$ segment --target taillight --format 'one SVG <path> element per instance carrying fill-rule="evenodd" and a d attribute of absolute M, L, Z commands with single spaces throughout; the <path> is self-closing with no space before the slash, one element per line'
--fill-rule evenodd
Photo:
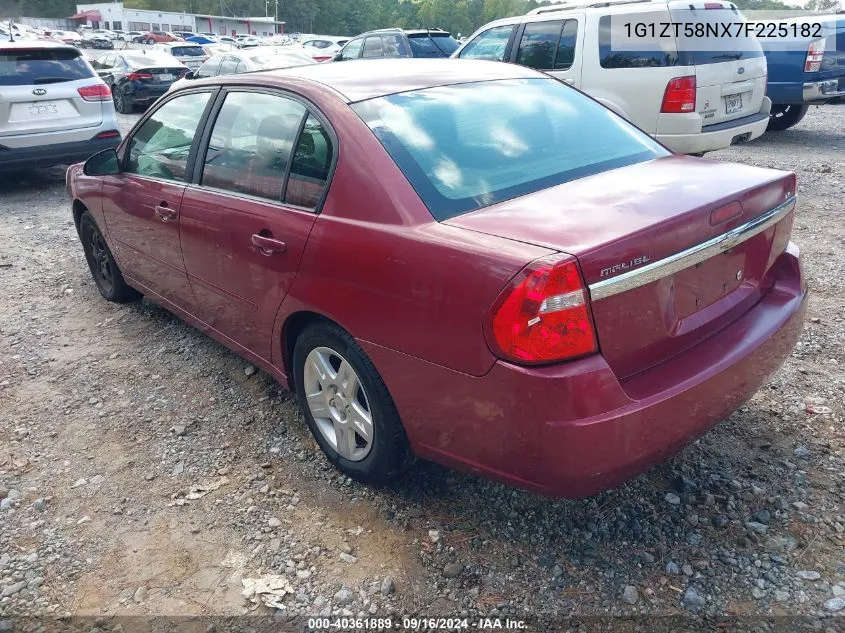
<path fill-rule="evenodd" d="M 120 137 L 120 132 L 117 130 L 109 130 L 98 133 L 95 138 L 101 138 L 99 139 Z"/>
<path fill-rule="evenodd" d="M 825 51 L 826 39 L 822 38 L 814 41 L 809 44 L 804 66 L 804 72 L 817 72 L 820 70 Z"/>
<path fill-rule="evenodd" d="M 332 59 L 332 56 L 314 56 L 313 59 L 317 62 L 324 62 Z"/>
<path fill-rule="evenodd" d="M 696 104 L 696 76 L 686 76 L 670 80 L 665 90 L 661 108 L 661 112 L 666 113 L 679 113 L 694 112 Z"/>
<path fill-rule="evenodd" d="M 587 302 L 588 296 L 576 262 L 568 257 L 548 256 L 529 264 L 511 283 L 500 296 L 493 308 L 488 337 L 496 353 L 504 358 L 526 364 L 539 364 L 563 361 L 597 352 L 597 344 L 593 325 Z"/>
<path fill-rule="evenodd" d="M 137 81 L 145 79 L 153 79 L 152 73 L 140 72 L 134 72 L 126 74 L 126 79 L 130 81 Z"/>
<path fill-rule="evenodd" d="M 79 95 L 86 101 L 107 101 L 111 99 L 111 91 L 106 83 L 99 83 L 93 85 L 85 86 L 78 88 Z"/>

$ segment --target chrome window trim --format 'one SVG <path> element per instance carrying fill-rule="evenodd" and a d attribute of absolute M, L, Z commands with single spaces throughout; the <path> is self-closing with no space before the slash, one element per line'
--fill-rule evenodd
<path fill-rule="evenodd" d="M 729 231 L 695 246 L 637 269 L 589 285 L 591 300 L 596 301 L 643 286 L 702 262 L 716 255 L 729 250 L 775 225 L 795 208 L 796 199 L 794 195 L 781 204 L 760 216 Z"/>

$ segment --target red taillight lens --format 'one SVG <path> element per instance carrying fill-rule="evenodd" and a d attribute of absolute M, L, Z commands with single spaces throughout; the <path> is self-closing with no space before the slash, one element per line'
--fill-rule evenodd
<path fill-rule="evenodd" d="M 140 72 L 135 72 L 126 74 L 126 79 L 130 81 L 137 81 L 145 79 L 153 79 L 152 73 Z"/>
<path fill-rule="evenodd" d="M 500 356 L 520 363 L 535 364 L 557 362 L 597 352 L 596 338 L 587 302 L 587 292 L 576 263 L 571 258 L 561 259 L 557 256 L 549 256 L 538 260 L 526 267 L 502 294 L 494 307 L 490 328 L 491 342 Z"/>
<path fill-rule="evenodd" d="M 804 72 L 817 72 L 820 70 L 824 55 L 826 44 L 826 39 L 822 38 L 814 41 L 809 44 L 806 59 L 805 58 Z"/>
<path fill-rule="evenodd" d="M 109 131 L 104 131 L 97 134 L 95 138 L 111 138 L 120 137 L 120 132 L 117 130 L 107 130 Z"/>
<path fill-rule="evenodd" d="M 103 83 L 86 86 L 78 88 L 79 95 L 86 101 L 107 101 L 111 99 L 111 92 L 108 86 Z"/>
<path fill-rule="evenodd" d="M 324 62 L 332 59 L 332 56 L 314 56 L 313 59 L 317 62 Z"/>
<path fill-rule="evenodd" d="M 671 80 L 666 87 L 661 108 L 661 112 L 666 113 L 685 113 L 694 111 L 696 104 L 696 80 L 695 76 L 686 76 Z"/>

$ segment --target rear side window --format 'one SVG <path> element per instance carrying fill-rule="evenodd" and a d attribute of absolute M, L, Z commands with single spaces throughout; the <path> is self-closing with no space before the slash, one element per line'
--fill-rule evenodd
<path fill-rule="evenodd" d="M 201 184 L 236 193 L 246 194 L 276 202 L 282 201 L 283 184 L 295 141 L 306 111 L 304 106 L 290 99 L 273 95 L 249 93 L 229 93 L 214 124 L 205 159 Z"/>
<path fill-rule="evenodd" d="M 406 57 L 410 56 L 410 52 L 404 38 L 398 34 L 382 35 L 383 56 L 391 58 L 402 57 Z"/>
<path fill-rule="evenodd" d="M 440 220 L 576 179 L 670 154 L 665 148 L 593 100 L 552 78 L 538 78 L 478 82 L 412 91 L 364 101 L 353 106 L 403 172 L 433 216 Z"/>
<path fill-rule="evenodd" d="M 232 57 L 226 57 L 223 61 L 220 68 L 219 74 L 224 75 L 233 74 L 235 71 L 239 62 L 238 58 Z"/>
<path fill-rule="evenodd" d="M 384 49 L 381 36 L 372 36 L 365 38 L 363 49 L 362 58 L 380 58 L 384 56 Z"/>
<path fill-rule="evenodd" d="M 0 50 L 0 86 L 38 85 L 65 82 L 91 78 L 95 75 L 92 70 L 85 62 L 77 50 Z"/>
<path fill-rule="evenodd" d="M 492 28 L 482 33 L 466 45 L 461 52 L 459 57 L 467 59 L 478 59 L 496 61 L 503 61 L 508 42 L 515 27 L 514 25 L 505 25 Z"/>
<path fill-rule="evenodd" d="M 575 45 L 577 36 L 577 20 L 561 20 L 546 22 L 536 22 L 526 24 L 518 49 L 516 63 L 540 70 L 565 70 L 571 68 L 574 60 Z"/>
<path fill-rule="evenodd" d="M 646 45 L 647 35 L 641 38 L 637 48 L 643 50 L 613 50 L 611 45 L 612 37 L 612 28 L 621 30 L 615 35 L 620 41 L 623 37 L 621 31 L 624 27 L 621 20 L 611 21 L 610 15 L 600 17 L 599 24 L 599 55 L 601 67 L 606 69 L 658 67 L 675 66 L 679 63 L 677 47 L 673 39 L 669 40 L 665 38 L 653 38 L 650 45 Z M 662 28 L 658 25 L 667 20 L 665 13 L 655 14 L 637 13 L 637 22 L 645 24 L 655 23 L 656 33 L 660 33 Z"/>

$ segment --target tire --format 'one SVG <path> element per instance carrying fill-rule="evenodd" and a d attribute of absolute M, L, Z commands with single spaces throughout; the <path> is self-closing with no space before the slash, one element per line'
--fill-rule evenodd
<path fill-rule="evenodd" d="M 121 114 L 131 114 L 134 110 L 133 104 L 128 100 L 123 92 L 119 87 L 116 86 L 112 88 L 113 99 L 116 111 Z"/>
<path fill-rule="evenodd" d="M 802 120 L 809 109 L 808 105 L 782 104 L 778 105 L 773 105 L 770 114 L 767 130 L 772 131 L 782 131 L 791 128 Z"/>
<path fill-rule="evenodd" d="M 151 38 L 149 38 L 146 43 L 149 45 L 151 45 L 155 44 L 155 40 Z"/>
<path fill-rule="evenodd" d="M 307 423 L 316 441 L 331 463 L 349 477 L 373 485 L 382 485 L 396 480 L 413 464 L 414 458 L 395 405 L 385 385 L 371 361 L 350 335 L 337 325 L 329 322 L 317 322 L 307 327 L 299 336 L 294 347 L 293 366 L 297 396 Z M 312 360 L 327 359 L 329 367 L 322 363 L 318 366 L 336 372 L 325 371 L 321 379 Z M 345 376 L 357 378 L 359 387 L 347 393 Z M 370 426 L 360 424 L 368 415 L 371 422 Z M 359 431 L 366 428 L 369 432 L 369 440 Z M 320 416 L 321 409 L 325 416 Z"/>
<path fill-rule="evenodd" d="M 80 218 L 79 233 L 87 263 L 99 292 L 106 300 L 117 303 L 126 303 L 136 301 L 142 296 L 138 291 L 126 284 L 121 272 L 111 253 L 105 239 L 90 214 L 86 210 Z"/>

